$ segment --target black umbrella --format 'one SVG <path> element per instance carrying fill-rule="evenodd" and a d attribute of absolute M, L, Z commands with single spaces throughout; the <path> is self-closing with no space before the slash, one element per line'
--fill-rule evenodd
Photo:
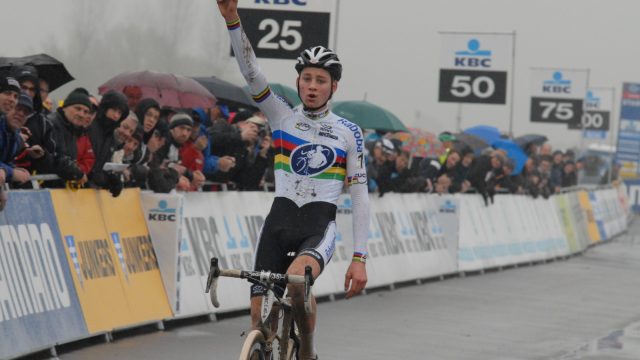
<path fill-rule="evenodd" d="M 454 134 L 456 140 L 463 148 L 467 147 L 473 151 L 474 153 L 478 153 L 482 150 L 490 146 L 486 141 L 479 137 L 471 134 L 462 133 Z"/>
<path fill-rule="evenodd" d="M 46 81 L 49 85 L 49 90 L 50 92 L 75 79 L 73 78 L 65 67 L 63 63 L 47 54 L 39 54 L 21 57 L 0 57 L 0 69 L 10 69 L 21 66 L 29 65 L 35 67 L 38 73 L 38 77 Z"/>
<path fill-rule="evenodd" d="M 533 144 L 538 145 L 542 144 L 548 140 L 547 136 L 536 134 L 527 134 L 522 136 L 516 137 L 513 141 L 519 146 L 523 149 L 526 149 L 529 144 Z"/>
<path fill-rule="evenodd" d="M 250 108 L 257 109 L 257 105 L 253 101 L 253 100 L 245 91 L 242 87 L 213 76 L 209 77 L 192 77 L 195 80 L 216 96 L 218 102 L 236 108 Z"/>

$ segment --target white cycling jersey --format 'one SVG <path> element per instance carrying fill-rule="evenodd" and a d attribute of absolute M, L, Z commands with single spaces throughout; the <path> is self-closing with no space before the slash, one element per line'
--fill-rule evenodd
<path fill-rule="evenodd" d="M 276 196 L 288 198 L 299 207 L 312 202 L 319 201 L 328 202 L 337 205 L 346 178 L 351 192 L 354 235 L 354 252 L 366 255 L 366 242 L 368 233 L 369 213 L 366 170 L 364 155 L 364 139 L 361 129 L 353 123 L 336 115 L 328 110 L 312 113 L 302 109 L 302 104 L 292 110 L 285 101 L 271 92 L 266 79 L 258 65 L 251 45 L 239 22 L 227 23 L 233 49 L 241 71 L 251 89 L 254 98 L 260 109 L 266 116 L 270 125 L 276 154 L 274 168 L 275 172 Z"/>

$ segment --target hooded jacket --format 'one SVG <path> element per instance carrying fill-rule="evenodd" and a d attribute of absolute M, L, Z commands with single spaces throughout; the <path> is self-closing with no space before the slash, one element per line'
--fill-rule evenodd
<path fill-rule="evenodd" d="M 88 133 L 94 152 L 96 160 L 89 177 L 94 184 L 100 187 L 104 187 L 108 186 L 107 181 L 102 170 L 104 164 L 110 160 L 116 148 L 116 143 L 114 135 L 114 131 L 124 119 L 128 116 L 129 112 L 126 96 L 120 92 L 110 91 L 104 94 L 99 106 L 96 118 L 93 123 L 89 126 Z M 116 122 L 106 117 L 107 109 L 116 108 L 121 110 L 122 115 Z"/>
<path fill-rule="evenodd" d="M 82 178 L 84 174 L 76 162 L 78 156 L 77 139 L 83 134 L 83 129 L 72 124 L 66 119 L 62 107 L 47 116 L 47 119 L 52 125 L 51 137 L 55 143 L 56 173 L 65 180 L 77 180 Z"/>
<path fill-rule="evenodd" d="M 159 103 L 155 100 L 150 98 L 145 98 L 140 101 L 137 105 L 134 112 L 137 116 L 139 120 L 139 125 L 144 127 L 144 118 L 146 113 L 149 109 L 154 108 L 160 111 L 160 107 Z M 157 122 L 150 131 L 144 133 L 143 142 L 147 144 L 153 133 L 153 132 L 157 126 Z"/>

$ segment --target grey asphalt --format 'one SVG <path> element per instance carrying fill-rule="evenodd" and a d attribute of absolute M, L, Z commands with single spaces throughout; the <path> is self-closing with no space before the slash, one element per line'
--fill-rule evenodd
<path fill-rule="evenodd" d="M 454 278 L 370 293 L 350 300 L 327 301 L 320 304 L 317 336 L 317 347 L 321 359 L 494 359 L 498 360 L 533 359 L 569 360 L 574 359 L 640 359 L 640 221 L 635 221 L 629 232 L 609 242 L 589 249 L 581 255 L 558 261 Z M 249 323 L 248 316 L 239 316 L 213 322 L 202 322 L 186 326 L 176 326 L 142 335 L 119 337 L 113 342 L 90 346 L 59 355 L 62 360 L 91 359 L 137 359 L 236 359 L 243 339 L 240 335 Z"/>

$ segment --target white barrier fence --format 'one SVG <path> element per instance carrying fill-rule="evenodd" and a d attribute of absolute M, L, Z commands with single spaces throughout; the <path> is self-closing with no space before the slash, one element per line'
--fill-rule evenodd
<path fill-rule="evenodd" d="M 472 271 L 555 258 L 581 252 L 592 244 L 609 239 L 626 230 L 630 214 L 625 191 L 609 188 L 590 192 L 579 191 L 562 194 L 546 199 L 514 195 L 497 195 L 494 204 L 486 207 L 480 195 L 386 194 L 383 198 L 371 197 L 371 216 L 368 245 L 370 260 L 367 266 L 369 279 L 368 287 L 378 287 L 405 281 L 428 278 L 463 271 Z M 169 300 L 176 317 L 249 308 L 249 283 L 235 279 L 221 279 L 219 285 L 220 309 L 212 308 L 204 291 L 211 256 L 219 257 L 221 267 L 251 269 L 253 250 L 261 227 L 273 199 L 272 193 L 256 192 L 224 192 L 216 193 L 160 194 L 142 193 L 142 203 Z M 338 205 L 336 249 L 331 262 L 313 288 L 317 296 L 343 293 L 344 273 L 351 260 L 352 247 L 351 204 L 348 194 L 342 196 Z"/>

